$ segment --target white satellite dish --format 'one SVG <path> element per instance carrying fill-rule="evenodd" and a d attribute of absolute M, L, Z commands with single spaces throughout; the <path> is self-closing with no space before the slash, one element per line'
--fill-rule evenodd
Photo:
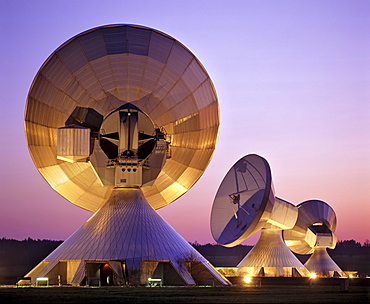
<path fill-rule="evenodd" d="M 239 264 L 239 273 L 255 275 L 262 274 L 266 276 L 308 276 L 309 272 L 284 243 L 281 236 L 281 230 L 293 228 L 298 216 L 298 210 L 296 206 L 275 196 L 270 167 L 267 161 L 259 155 L 251 154 L 243 157 L 233 165 L 224 178 L 215 197 L 211 214 L 211 232 L 216 242 L 228 248 L 239 244 L 256 232 L 261 231 L 261 235 L 255 246 Z"/>
<path fill-rule="evenodd" d="M 283 237 L 288 247 L 294 252 L 298 254 L 312 254 L 305 264 L 305 267 L 311 272 L 313 272 L 320 276 L 347 276 L 335 262 L 334 262 L 327 252 L 327 248 L 334 249 L 336 245 L 337 238 L 335 233 L 337 221 L 335 211 L 326 203 L 319 200 L 308 200 L 298 205 L 298 218 L 296 223 L 292 229 L 283 231 Z"/>

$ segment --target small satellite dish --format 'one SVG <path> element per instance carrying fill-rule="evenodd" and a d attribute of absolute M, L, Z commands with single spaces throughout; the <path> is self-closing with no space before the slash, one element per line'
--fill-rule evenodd
<path fill-rule="evenodd" d="M 235 163 L 225 176 L 216 194 L 211 213 L 211 232 L 216 242 L 226 247 L 236 246 L 255 233 L 261 230 L 261 235 L 255 246 L 239 264 L 239 272 L 247 272 L 252 275 L 257 275 L 262 272 L 267 276 L 290 276 L 294 275 L 293 267 L 302 276 L 309 275 L 308 271 L 283 242 L 280 230 L 293 228 L 298 216 L 298 210 L 296 206 L 282 199 L 275 197 L 275 193 L 269 164 L 264 158 L 255 154 L 251 154 L 243 157 Z M 292 269 L 288 274 L 285 269 Z"/>
<path fill-rule="evenodd" d="M 257 155 L 247 155 L 235 163 L 225 176 L 217 192 L 213 205 L 211 216 L 211 228 L 212 234 L 217 243 L 221 244 L 227 247 L 235 246 L 259 230 L 266 223 L 266 217 L 262 217 L 266 210 L 271 211 L 275 199 L 271 177 L 270 167 L 265 159 Z"/>
<path fill-rule="evenodd" d="M 242 158 L 232 166 L 224 178 L 217 192 L 214 202 L 211 215 L 211 230 L 214 238 L 218 243 L 230 248 L 240 243 L 258 231 L 271 225 L 281 229 L 289 229 L 294 226 L 298 214 L 297 207 L 286 201 L 276 197 L 272 180 L 270 167 L 267 161 L 263 158 L 255 154 L 251 154 Z"/>
<path fill-rule="evenodd" d="M 333 209 L 326 203 L 320 200 L 308 200 L 298 205 L 298 218 L 296 223 L 292 229 L 283 231 L 283 238 L 288 247 L 294 252 L 298 254 L 312 254 L 305 264 L 307 269 L 321 276 L 333 276 L 337 275 L 342 276 L 347 276 L 332 259 L 327 252 L 327 248 L 334 249 L 336 245 L 337 238 L 334 232 L 335 232 L 337 223 L 336 215 Z"/>

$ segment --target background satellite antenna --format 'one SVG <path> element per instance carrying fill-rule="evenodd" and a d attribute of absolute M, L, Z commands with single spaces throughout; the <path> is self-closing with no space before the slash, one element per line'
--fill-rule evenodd
<path fill-rule="evenodd" d="M 169 204 L 188 191 L 203 174 L 214 152 L 219 128 L 219 110 L 217 97 L 212 81 L 200 62 L 184 45 L 168 35 L 147 27 L 132 25 L 108 25 L 88 30 L 70 39 L 53 52 L 39 70 L 30 89 L 25 110 L 25 130 L 29 150 L 36 167 L 53 189 L 73 204 L 96 213 L 79 229 L 28 274 L 34 283 L 37 277 L 49 277 L 50 284 L 56 283 L 58 274 L 62 276 L 62 284 L 89 284 L 92 279 L 99 280 L 102 285 L 147 284 L 149 278 L 160 278 L 163 284 L 187 285 L 204 282 L 204 278 L 214 278 L 216 284 L 228 285 L 228 281 L 221 275 L 184 239 L 163 220 L 155 210 Z"/>
<path fill-rule="evenodd" d="M 255 246 L 239 264 L 239 272 L 243 274 L 273 276 L 292 276 L 296 275 L 305 276 L 309 275 L 308 271 L 283 242 L 281 235 L 281 230 L 293 228 L 298 215 L 297 207 L 281 199 L 275 197 L 270 167 L 265 159 L 255 154 L 251 154 L 243 157 L 233 165 L 224 178 L 215 197 L 211 214 L 211 232 L 217 243 L 229 247 L 237 245 L 258 231 L 261 231 L 261 235 Z"/>
<path fill-rule="evenodd" d="M 312 254 L 305 264 L 306 268 L 311 272 L 315 272 L 318 276 L 346 276 L 345 272 L 341 270 L 339 266 L 334 262 L 327 252 L 327 248 L 334 249 L 336 245 L 337 239 L 335 233 L 337 221 L 334 210 L 325 202 L 318 200 L 308 200 L 298 205 L 298 219 L 295 225 L 292 229 L 283 231 L 283 237 L 285 242 L 292 251 L 298 254 Z"/>

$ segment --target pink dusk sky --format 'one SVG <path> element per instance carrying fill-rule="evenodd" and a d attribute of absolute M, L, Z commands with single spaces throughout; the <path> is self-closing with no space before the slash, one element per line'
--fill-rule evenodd
<path fill-rule="evenodd" d="M 212 78 L 219 98 L 221 121 L 218 143 L 210 165 L 197 183 L 184 196 L 158 211 L 188 242 L 214 243 L 210 230 L 210 216 L 214 197 L 223 178 L 232 165 L 244 155 L 254 153 L 264 156 L 270 164 L 277 196 L 296 205 L 311 198 L 326 201 L 335 210 L 338 222 L 336 232 L 339 241 L 353 239 L 363 244 L 370 236 L 370 1 L 353 0 L 261 1 L 203 1 L 199 0 L 175 1 L 93 1 L 42 1 L 0 0 L 0 100 L 1 104 L 0 187 L 0 237 L 20 239 L 31 238 L 64 240 L 83 224 L 92 214 L 75 206 L 57 194 L 44 180 L 35 167 L 29 154 L 24 133 L 24 109 L 29 88 L 38 70 L 50 54 L 68 39 L 85 30 L 102 25 L 124 23 L 148 26 L 169 34 L 187 46 L 200 60 Z M 257 241 L 258 233 L 243 243 L 252 245 Z"/>

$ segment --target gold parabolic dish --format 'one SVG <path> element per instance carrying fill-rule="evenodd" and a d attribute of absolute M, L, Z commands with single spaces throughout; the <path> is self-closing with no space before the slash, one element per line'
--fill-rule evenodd
<path fill-rule="evenodd" d="M 77 206 L 94 212 L 99 209 L 109 196 L 113 186 L 101 186 L 89 162 L 68 162 L 57 159 L 57 130 L 65 125 L 66 121 L 76 107 L 85 107 L 92 108 L 104 117 L 119 107 L 129 102 L 138 108 L 151 118 L 156 127 L 164 129 L 171 141 L 171 157 L 167 159 L 165 164 L 153 185 L 141 188 L 147 200 L 154 209 L 158 209 L 174 201 L 190 189 L 201 176 L 208 165 L 213 154 L 217 140 L 219 127 L 219 109 L 216 91 L 208 74 L 200 62 L 184 45 L 166 34 L 147 27 L 132 25 L 109 25 L 95 28 L 77 35 L 66 42 L 54 51 L 41 67 L 32 83 L 27 100 L 25 114 L 25 132 L 30 153 L 39 172 L 55 191 Z"/>

